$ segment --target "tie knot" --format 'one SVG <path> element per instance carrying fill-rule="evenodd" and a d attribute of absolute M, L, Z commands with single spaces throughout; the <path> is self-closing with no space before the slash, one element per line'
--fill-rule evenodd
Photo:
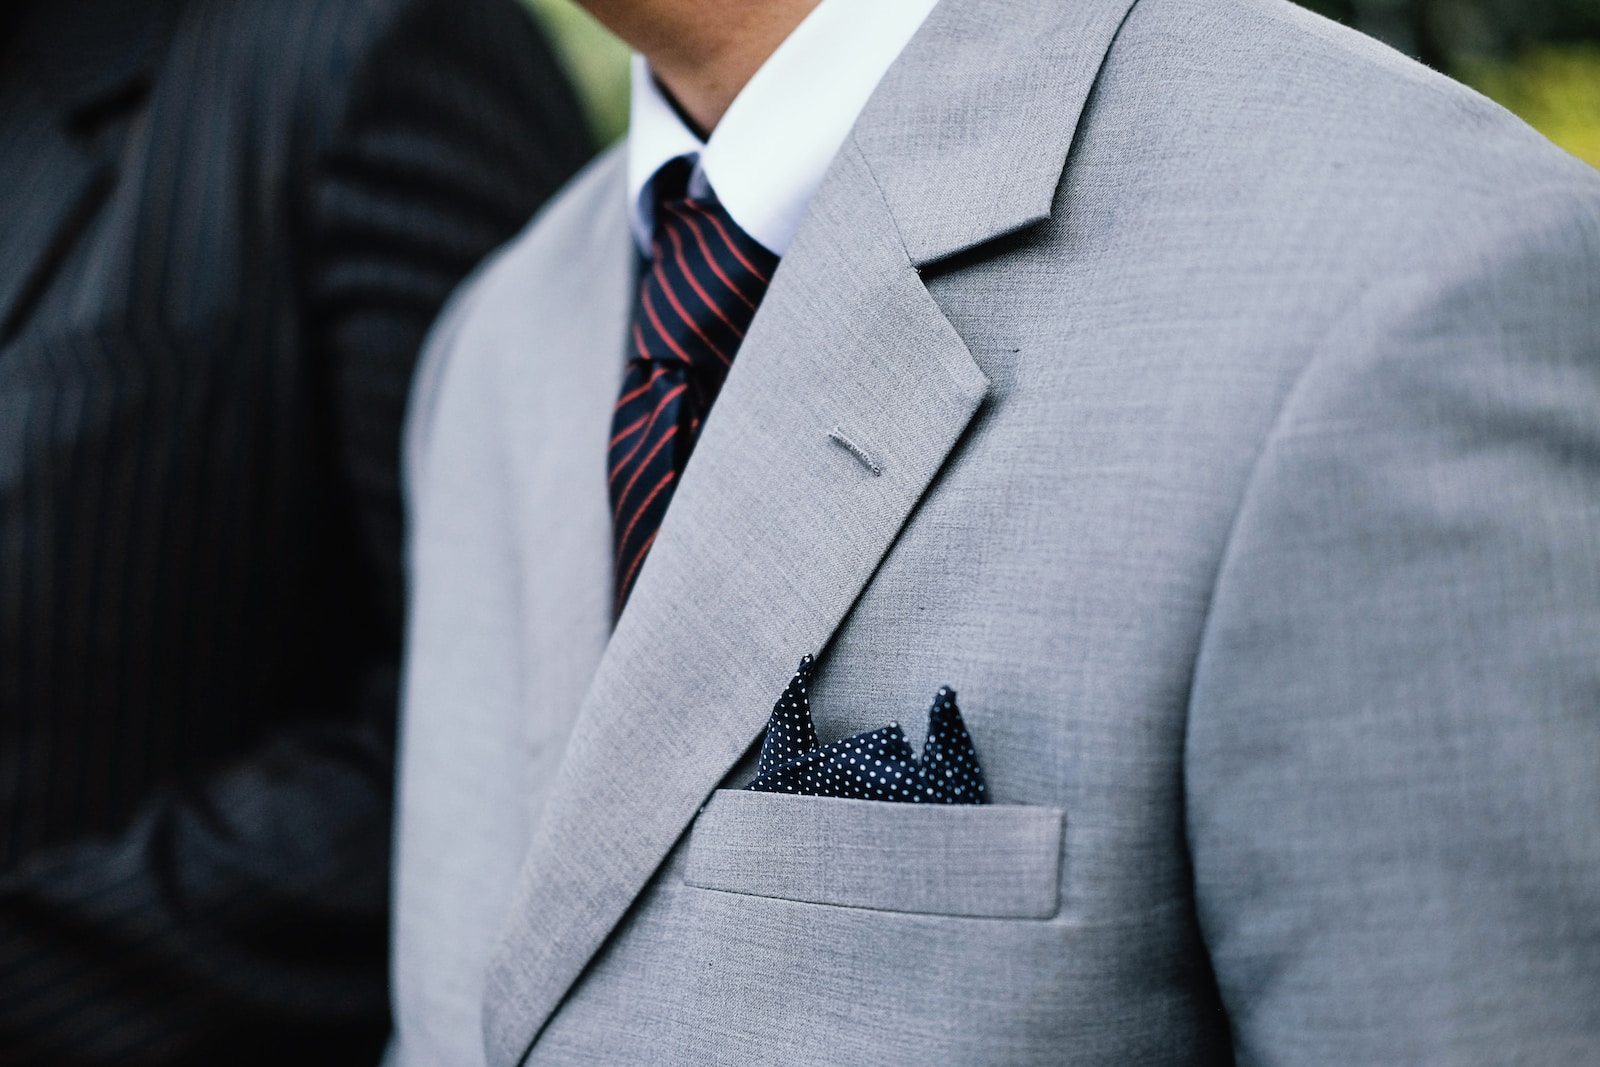
<path fill-rule="evenodd" d="M 720 378 L 732 361 L 778 263 L 778 258 L 743 231 L 713 195 L 691 196 L 689 190 L 690 163 L 680 158 L 664 166 L 654 181 L 655 211 L 652 259 L 642 284 L 635 342 L 635 358 L 711 371 Z"/>

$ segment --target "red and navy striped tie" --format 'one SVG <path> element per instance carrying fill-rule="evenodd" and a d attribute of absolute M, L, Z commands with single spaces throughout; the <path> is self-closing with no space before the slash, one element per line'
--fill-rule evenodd
<path fill-rule="evenodd" d="M 714 197 L 694 198 L 686 194 L 691 164 L 683 157 L 666 164 L 654 178 L 655 211 L 652 260 L 643 277 L 632 325 L 629 362 L 614 415 L 609 457 L 609 482 L 614 526 L 616 614 L 620 616 L 691 452 L 779 259 L 738 228 Z"/>

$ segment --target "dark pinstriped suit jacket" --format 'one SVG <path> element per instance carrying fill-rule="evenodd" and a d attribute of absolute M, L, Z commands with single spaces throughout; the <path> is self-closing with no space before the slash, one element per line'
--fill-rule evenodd
<path fill-rule="evenodd" d="M 387 1024 L 384 970 L 393 705 L 400 608 L 397 435 L 415 351 L 438 305 L 474 262 L 513 231 L 590 151 L 578 106 L 527 15 L 510 0 L 39 0 L 12 14 L 0 75 L 0 1063 L 344 1063 L 376 1058 Z"/>

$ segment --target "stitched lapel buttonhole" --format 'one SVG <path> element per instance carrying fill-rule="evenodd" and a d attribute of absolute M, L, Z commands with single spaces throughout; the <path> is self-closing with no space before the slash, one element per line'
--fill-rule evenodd
<path fill-rule="evenodd" d="M 874 459 L 863 449 L 844 434 L 841 428 L 836 427 L 828 434 L 829 438 L 847 450 L 875 476 L 881 476 L 883 470 Z"/>

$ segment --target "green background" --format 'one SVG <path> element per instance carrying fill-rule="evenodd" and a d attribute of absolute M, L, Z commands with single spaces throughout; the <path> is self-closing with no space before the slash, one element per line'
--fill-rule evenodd
<path fill-rule="evenodd" d="M 1475 87 L 1517 113 L 1569 151 L 1600 168 L 1600 0 L 1305 0 L 1305 5 L 1368 32 Z M 627 49 L 569 0 L 525 0 L 550 29 L 586 100 L 594 127 L 608 143 L 625 132 L 627 117 Z"/>

